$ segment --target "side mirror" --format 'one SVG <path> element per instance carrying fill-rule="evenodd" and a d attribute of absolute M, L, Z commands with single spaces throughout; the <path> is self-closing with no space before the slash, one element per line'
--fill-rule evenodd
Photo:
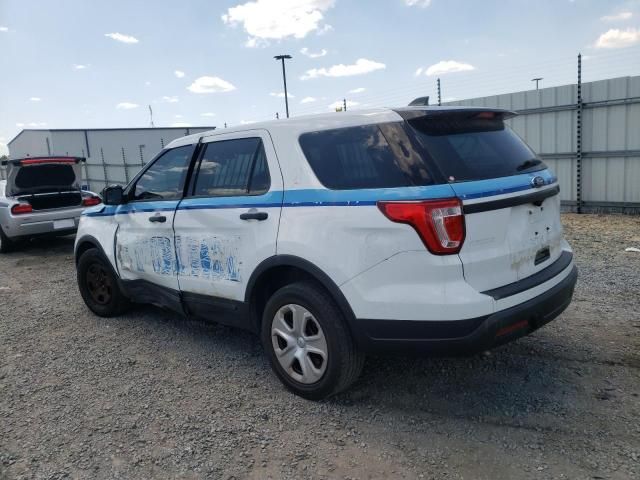
<path fill-rule="evenodd" d="M 126 203 L 125 201 L 123 187 L 119 185 L 112 185 L 105 188 L 102 193 L 103 200 L 105 205 L 120 205 Z"/>

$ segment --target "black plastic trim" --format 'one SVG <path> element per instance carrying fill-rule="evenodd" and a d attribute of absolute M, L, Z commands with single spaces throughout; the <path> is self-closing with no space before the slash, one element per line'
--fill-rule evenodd
<path fill-rule="evenodd" d="M 547 267 L 532 275 L 516 282 L 493 289 L 481 292 L 481 293 L 493 297 L 496 301 L 522 292 L 535 287 L 551 279 L 568 267 L 571 263 L 574 255 L 568 251 L 563 251 L 559 258 L 553 263 Z"/>
<path fill-rule="evenodd" d="M 245 303 L 250 304 L 253 297 L 255 286 L 260 277 L 272 268 L 276 267 L 287 266 L 299 268 L 309 274 L 325 288 L 336 302 L 346 319 L 352 334 L 354 333 L 355 323 L 355 316 L 349 304 L 341 290 L 325 272 L 314 264 L 300 257 L 289 255 L 275 255 L 265 260 L 256 267 L 248 281 L 245 296 Z M 251 322 L 259 322 L 260 319 L 253 318 Z M 259 325 L 255 325 L 256 331 Z M 356 339 L 359 337 L 354 335 Z"/>
<path fill-rule="evenodd" d="M 524 204 L 536 204 L 540 205 L 545 199 L 559 194 L 560 189 L 558 185 L 552 188 L 523 195 L 516 196 L 503 199 L 484 202 L 480 203 L 466 204 L 463 205 L 463 212 L 466 214 L 470 214 L 483 212 L 501 209 Z"/>
<path fill-rule="evenodd" d="M 177 290 L 155 284 L 149 281 L 140 279 L 132 280 L 127 280 L 119 279 L 119 285 L 124 294 L 132 301 L 138 303 L 149 304 L 164 308 L 167 308 L 177 313 L 184 315 L 185 311 L 182 304 L 181 297 L 181 293 Z"/>
<path fill-rule="evenodd" d="M 249 311 L 248 304 L 244 302 L 225 298 L 183 291 L 182 293 L 182 300 L 186 313 L 191 316 L 230 326 L 252 331 L 249 319 Z"/>

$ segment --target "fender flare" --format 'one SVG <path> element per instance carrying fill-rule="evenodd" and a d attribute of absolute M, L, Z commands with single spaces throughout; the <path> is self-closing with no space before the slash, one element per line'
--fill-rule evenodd
<path fill-rule="evenodd" d="M 245 303 L 250 304 L 256 284 L 261 275 L 272 268 L 285 266 L 297 268 L 304 271 L 312 277 L 326 289 L 337 304 L 346 319 L 349 329 L 353 336 L 354 340 L 358 338 L 355 330 L 355 316 L 346 298 L 336 283 L 320 268 L 311 262 L 300 257 L 284 254 L 270 257 L 261 262 L 254 270 L 247 283 L 247 287 L 245 293 Z"/>

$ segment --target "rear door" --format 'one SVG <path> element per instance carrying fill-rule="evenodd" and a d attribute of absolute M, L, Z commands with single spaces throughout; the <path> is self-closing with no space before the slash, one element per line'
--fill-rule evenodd
<path fill-rule="evenodd" d="M 260 262 L 276 253 L 276 242 L 283 196 L 282 178 L 271 139 L 266 130 L 254 130 L 233 134 L 223 134 L 205 137 L 195 169 L 188 196 L 179 204 L 174 223 L 178 256 L 178 279 L 183 298 L 191 312 L 205 316 L 217 316 L 210 302 L 220 305 L 222 300 L 243 301 L 247 283 L 251 274 Z"/>
<path fill-rule="evenodd" d="M 535 154 L 504 122 L 504 113 L 496 112 L 454 112 L 407 120 L 417 137 L 463 204 L 465 215 L 466 237 L 459 255 L 462 260 L 465 280 L 481 292 L 521 280 L 545 268 L 555 261 L 562 253 L 562 226 L 560 220 L 560 203 L 556 178 Z"/>
<path fill-rule="evenodd" d="M 116 218 L 118 225 L 115 242 L 117 264 L 120 276 L 123 280 L 135 282 L 130 286 L 139 289 L 136 294 L 143 295 L 153 291 L 161 301 L 151 301 L 173 307 L 180 305 L 178 288 L 173 223 L 176 208 L 183 195 L 184 187 L 194 149 L 193 144 L 170 149 L 156 159 L 128 189 L 129 202 L 116 209 Z"/>

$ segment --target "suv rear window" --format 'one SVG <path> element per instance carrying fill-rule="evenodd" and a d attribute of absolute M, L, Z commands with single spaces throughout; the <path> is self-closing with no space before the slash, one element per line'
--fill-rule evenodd
<path fill-rule="evenodd" d="M 515 175 L 548 168 L 518 135 L 505 125 L 501 115 L 487 112 L 477 113 L 462 112 L 448 115 L 428 115 L 408 120 L 408 124 L 426 153 L 434 163 L 445 179 L 451 182 L 488 179 Z"/>
<path fill-rule="evenodd" d="M 51 186 L 67 187 L 71 187 L 76 180 L 76 175 L 72 165 L 64 164 L 41 164 L 43 165 L 25 166 L 20 168 L 17 173 L 15 179 L 15 185 L 20 189 L 34 189 Z"/>
<path fill-rule="evenodd" d="M 307 133 L 300 136 L 300 145 L 311 167 L 321 183 L 329 189 L 352 189 L 400 187 L 432 184 L 433 180 L 423 156 L 416 152 L 405 131 L 402 122 L 394 123 L 343 128 Z"/>
<path fill-rule="evenodd" d="M 420 186 L 504 177 L 548 168 L 515 132 L 505 125 L 501 113 L 463 111 L 444 114 L 421 115 L 403 121 L 306 133 L 300 136 L 300 145 L 310 165 L 320 182 L 326 187 L 332 189 L 352 189 Z"/>

